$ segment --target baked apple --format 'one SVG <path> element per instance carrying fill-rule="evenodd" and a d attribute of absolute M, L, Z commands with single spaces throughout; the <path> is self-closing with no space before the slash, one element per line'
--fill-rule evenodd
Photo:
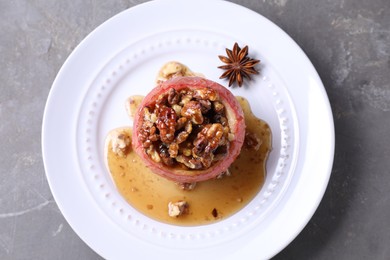
<path fill-rule="evenodd" d="M 201 77 L 191 76 L 189 77 L 178 77 L 170 79 L 159 84 L 143 99 L 136 112 L 134 119 L 132 141 L 133 148 L 146 164 L 154 173 L 173 181 L 180 183 L 191 183 L 203 181 L 217 177 L 225 172 L 240 153 L 245 137 L 245 121 L 242 109 L 236 98 L 229 90 L 217 83 Z"/>

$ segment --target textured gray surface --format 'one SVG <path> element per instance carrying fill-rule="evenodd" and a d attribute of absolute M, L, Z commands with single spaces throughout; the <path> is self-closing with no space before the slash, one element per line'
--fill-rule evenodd
<path fill-rule="evenodd" d="M 323 200 L 311 221 L 296 239 L 274 259 L 390 259 L 390 140 L 389 136 L 390 130 L 390 2 L 386 0 L 337 0 L 333 1 L 285 0 L 265 1 L 233 0 L 271 19 L 294 38 L 307 54 L 320 74 L 329 96 L 334 115 L 336 131 L 336 146 L 335 161 L 331 179 Z M 42 118 L 45 102 L 52 83 L 61 65 L 77 44 L 90 32 L 105 20 L 123 10 L 144 1 L 124 1 L 84 0 L 66 1 L 24 0 L 7 1 L 0 0 L 0 80 L 1 84 L 0 101 L 0 132 L 2 139 L 0 150 L 0 259 L 99 259 L 100 257 L 84 244 L 67 224 L 53 199 L 46 180 L 42 161 L 40 140 Z"/>

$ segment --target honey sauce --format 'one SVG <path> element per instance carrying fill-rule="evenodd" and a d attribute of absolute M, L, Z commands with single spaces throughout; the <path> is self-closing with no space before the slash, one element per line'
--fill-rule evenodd
<path fill-rule="evenodd" d="M 245 116 L 246 132 L 255 134 L 260 140 L 260 147 L 256 150 L 244 145 L 239 156 L 230 167 L 230 176 L 226 175 L 219 179 L 210 180 L 198 183 L 193 190 L 183 190 L 175 183 L 157 175 L 150 171 L 134 151 L 130 150 L 125 157 L 117 155 L 112 149 L 110 139 L 113 134 L 108 134 L 106 145 L 106 154 L 107 164 L 113 180 L 119 192 L 131 206 L 148 217 L 166 223 L 183 226 L 191 226 L 211 224 L 233 215 L 249 203 L 260 190 L 263 185 L 266 173 L 265 168 L 267 156 L 271 149 L 271 131 L 267 123 L 254 116 L 246 99 L 241 97 L 237 97 L 243 109 Z M 168 215 L 168 203 L 181 200 L 186 201 L 189 205 L 187 213 L 174 218 Z M 131 137 L 131 128 L 120 128 L 112 131 L 120 132 Z"/>

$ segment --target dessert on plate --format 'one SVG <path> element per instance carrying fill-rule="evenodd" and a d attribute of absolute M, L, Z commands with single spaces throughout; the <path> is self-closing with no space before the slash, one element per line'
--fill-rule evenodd
<path fill-rule="evenodd" d="M 112 130 L 107 137 L 106 146 L 107 166 L 118 189 L 124 198 L 135 208 L 150 217 L 165 222 L 180 225 L 199 225 L 212 223 L 230 216 L 246 205 L 259 192 L 265 177 L 265 163 L 271 147 L 271 132 L 269 126 L 263 121 L 254 116 L 246 99 L 242 97 L 235 97 L 227 88 L 192 71 L 186 66 L 178 62 L 168 62 L 159 71 L 156 80 L 156 86 L 145 96 L 132 96 L 127 100 L 126 107 L 128 114 L 133 120 L 133 127 L 125 127 Z"/>

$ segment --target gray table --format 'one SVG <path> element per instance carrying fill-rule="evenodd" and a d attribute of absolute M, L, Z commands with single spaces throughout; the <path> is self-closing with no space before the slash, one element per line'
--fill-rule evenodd
<path fill-rule="evenodd" d="M 276 23 L 297 41 L 312 61 L 324 82 L 333 109 L 336 131 L 336 146 L 335 161 L 331 179 L 323 200 L 311 221 L 296 239 L 274 259 L 390 259 L 390 253 L 390 95 L 390 0 L 337 0 L 333 1 L 281 0 L 267 1 L 235 0 L 235 2 L 255 10 Z M 1 84 L 0 101 L 0 133 L 2 138 L 0 148 L 1 173 L 0 178 L 0 259 L 100 259 L 98 255 L 82 242 L 66 222 L 53 199 L 46 180 L 41 155 L 41 127 L 44 105 L 52 83 L 60 67 L 77 44 L 90 32 L 105 20 L 123 10 L 144 1 L 119 0 L 115 1 L 96 0 L 88 1 L 0 0 L 0 80 Z"/>

